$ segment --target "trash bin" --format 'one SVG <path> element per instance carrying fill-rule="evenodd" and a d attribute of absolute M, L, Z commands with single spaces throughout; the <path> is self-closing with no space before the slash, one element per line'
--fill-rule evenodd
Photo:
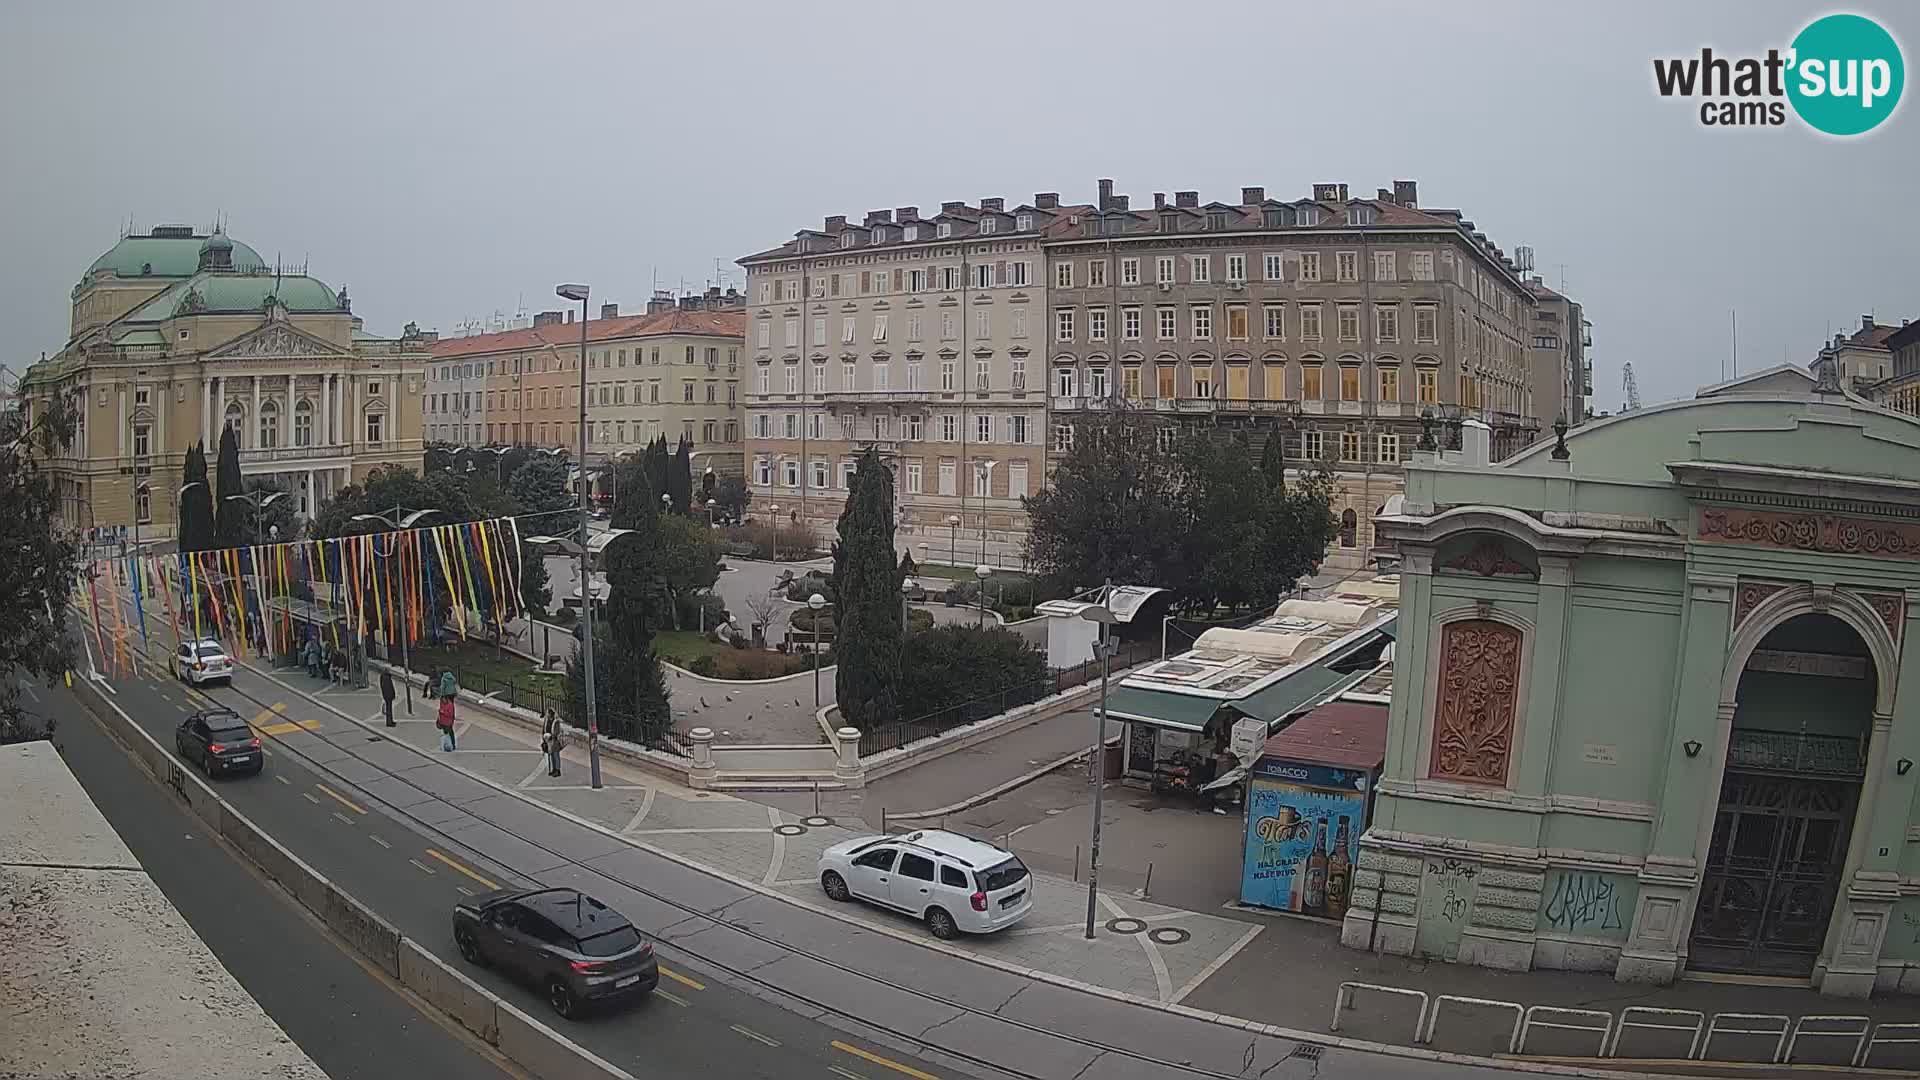
<path fill-rule="evenodd" d="M 1117 780 L 1121 778 L 1123 773 L 1123 760 L 1124 746 L 1120 743 L 1115 743 L 1104 747 L 1102 776 L 1106 780 Z"/>

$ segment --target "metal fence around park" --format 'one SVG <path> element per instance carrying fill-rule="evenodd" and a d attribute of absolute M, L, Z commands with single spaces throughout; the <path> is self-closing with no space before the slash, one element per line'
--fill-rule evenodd
<path fill-rule="evenodd" d="M 1093 659 L 1071 667 L 1053 669 L 1042 679 L 1014 686 L 913 719 L 875 727 L 861 733 L 860 754 L 866 756 L 903 747 L 1004 713 L 1010 710 L 1086 684 L 1100 677 L 1101 661 Z M 1114 673 L 1159 657 L 1160 643 L 1151 639 L 1121 644 L 1111 662 Z"/>

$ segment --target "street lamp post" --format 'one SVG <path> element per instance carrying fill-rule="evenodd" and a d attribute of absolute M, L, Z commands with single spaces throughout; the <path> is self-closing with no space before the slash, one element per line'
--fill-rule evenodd
<path fill-rule="evenodd" d="M 709 498 L 706 503 L 706 507 L 708 514 L 708 522 L 710 530 L 714 527 L 714 516 L 718 505 L 716 499 Z"/>
<path fill-rule="evenodd" d="M 975 572 L 979 585 L 979 596 L 978 601 L 979 613 L 978 626 L 984 629 L 985 591 L 985 584 L 992 570 L 984 563 L 975 567 Z"/>
<path fill-rule="evenodd" d="M 981 560 L 983 564 L 988 561 L 987 548 L 988 537 L 987 532 L 987 516 L 984 510 L 985 499 L 991 495 L 991 475 L 998 461 L 979 462 L 979 475 L 981 480 L 982 502 L 980 541 L 981 545 Z"/>
<path fill-rule="evenodd" d="M 1094 737 L 1089 759 L 1090 781 L 1093 787 L 1090 835 L 1087 903 L 1084 936 L 1088 941 L 1094 938 L 1097 901 L 1097 875 L 1100 849 L 1102 808 L 1104 784 L 1104 746 L 1111 658 L 1116 650 L 1110 639 L 1110 628 L 1117 620 L 1109 605 L 1112 591 L 1111 579 L 1107 579 L 1100 605 L 1082 609 L 1081 616 L 1100 625 L 1100 635 L 1095 649 L 1102 660 L 1099 709 L 1094 713 Z"/>
<path fill-rule="evenodd" d="M 807 604 L 812 613 L 814 695 L 816 712 L 821 706 L 820 678 L 819 621 L 822 612 L 827 603 L 823 595 L 816 592 L 809 597 Z"/>
<path fill-rule="evenodd" d="M 778 516 L 780 508 L 777 504 L 769 504 L 770 522 L 770 539 L 772 555 L 772 562 L 778 563 Z"/>
<path fill-rule="evenodd" d="M 581 331 L 578 360 L 579 384 L 578 454 L 582 473 L 582 483 L 578 485 L 581 540 L 578 571 L 582 598 L 582 662 L 591 787 L 599 790 L 602 786 L 594 694 L 594 637 L 592 629 L 592 598 L 586 539 L 589 535 L 589 496 L 585 478 L 587 455 L 587 307 L 590 290 L 585 284 L 563 284 L 556 287 L 556 294 L 566 300 L 579 302 L 581 309 Z"/>
<path fill-rule="evenodd" d="M 960 515 L 949 515 L 948 522 L 950 529 L 950 565 L 957 567 L 957 530 L 961 522 Z"/>

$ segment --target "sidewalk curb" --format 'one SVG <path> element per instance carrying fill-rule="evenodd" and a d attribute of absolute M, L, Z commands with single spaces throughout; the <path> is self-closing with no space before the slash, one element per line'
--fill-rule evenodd
<path fill-rule="evenodd" d="M 891 927 L 867 922 L 647 844 L 555 806 L 549 805 L 405 742 L 394 739 L 394 743 L 427 760 L 444 764 L 470 779 L 531 806 L 695 872 L 869 933 L 876 933 L 995 970 L 1110 1000 L 1234 1029 L 1301 1043 L 1408 1059 L 1553 1076 L 1592 1078 L 1599 1080 L 1635 1080 L 1676 1074 L 1642 1073 L 1486 1057 L 1349 1038 L 1330 1033 L 1288 1028 L 1172 1003 L 1166 1003 L 983 956 Z M 250 671 L 277 684 L 357 726 L 373 731 L 372 725 L 261 672 L 249 663 L 243 663 Z"/>
<path fill-rule="evenodd" d="M 959 813 L 994 799 L 1086 757 L 1088 751 L 1083 749 L 1075 751 L 994 787 L 956 803 L 934 809 L 902 813 L 887 813 L 888 822 L 899 821 L 920 820 Z M 1123 735 L 1116 734 L 1103 740 L 1103 748 L 1118 745 Z"/>

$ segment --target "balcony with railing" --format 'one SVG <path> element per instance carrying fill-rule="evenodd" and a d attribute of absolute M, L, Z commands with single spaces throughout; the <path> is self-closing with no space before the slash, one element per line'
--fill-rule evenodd
<path fill-rule="evenodd" d="M 343 444 L 312 444 L 304 445 L 247 448 L 239 450 L 239 459 L 242 465 L 292 463 L 341 458 L 349 454 L 349 447 Z"/>

